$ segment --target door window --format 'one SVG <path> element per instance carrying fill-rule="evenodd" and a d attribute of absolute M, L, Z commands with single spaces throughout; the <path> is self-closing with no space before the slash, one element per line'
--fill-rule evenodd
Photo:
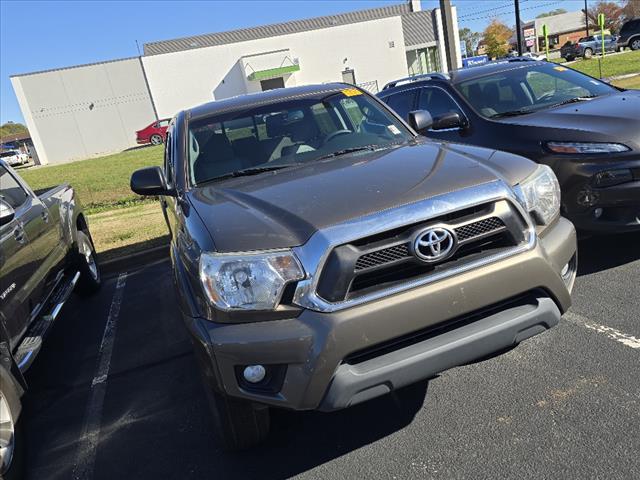
<path fill-rule="evenodd" d="M 166 137 L 165 145 L 164 162 L 165 178 L 168 186 L 172 186 L 174 182 L 174 169 L 172 151 L 172 133 L 168 131 Z"/>
<path fill-rule="evenodd" d="M 399 115 L 404 119 L 408 119 L 408 113 L 414 109 L 415 99 L 417 90 L 413 89 L 415 90 L 406 91 L 395 94 L 386 99 L 387 104 Z"/>
<path fill-rule="evenodd" d="M 457 113 L 462 117 L 463 113 L 448 93 L 438 88 L 423 88 L 420 94 L 418 109 L 430 111 L 429 112 L 434 119 L 442 116 L 448 113 L 454 112 Z"/>
<path fill-rule="evenodd" d="M 0 198 L 9 204 L 12 208 L 16 209 L 25 203 L 29 196 L 28 194 L 16 180 L 4 167 L 0 166 Z"/>

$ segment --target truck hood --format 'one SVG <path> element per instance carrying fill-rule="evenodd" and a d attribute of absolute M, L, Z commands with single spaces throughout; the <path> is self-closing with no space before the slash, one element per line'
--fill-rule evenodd
<path fill-rule="evenodd" d="M 640 91 L 626 91 L 596 98 L 578 103 L 568 104 L 561 107 L 549 109 L 526 115 L 501 119 L 500 123 L 529 127 L 535 127 L 547 129 L 553 129 L 555 133 L 544 140 L 573 141 L 585 141 L 631 143 L 630 147 L 640 148 Z M 567 129 L 576 132 L 576 138 L 567 138 Z"/>
<path fill-rule="evenodd" d="M 430 142 L 379 151 L 352 154 L 307 164 L 303 166 L 260 174 L 256 176 L 235 178 L 197 187 L 188 193 L 189 200 L 211 234 L 216 250 L 220 252 L 234 252 L 292 247 L 304 244 L 312 234 L 327 227 L 379 211 L 418 201 L 445 193 L 493 181 L 499 178 L 511 184 L 515 184 L 534 170 L 535 164 L 521 157 L 482 148 Z"/>

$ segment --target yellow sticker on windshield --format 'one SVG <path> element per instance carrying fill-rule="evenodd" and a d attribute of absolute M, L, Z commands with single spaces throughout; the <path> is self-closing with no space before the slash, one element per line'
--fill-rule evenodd
<path fill-rule="evenodd" d="M 567 69 L 566 67 L 558 66 L 554 67 L 554 70 L 559 71 L 566 71 Z"/>
<path fill-rule="evenodd" d="M 349 97 L 355 96 L 362 95 L 362 92 L 359 90 L 355 88 L 345 88 L 347 89 L 343 89 L 342 92 L 343 94 Z"/>

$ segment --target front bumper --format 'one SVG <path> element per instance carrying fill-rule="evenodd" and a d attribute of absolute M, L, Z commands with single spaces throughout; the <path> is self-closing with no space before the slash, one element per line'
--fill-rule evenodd
<path fill-rule="evenodd" d="M 569 221 L 561 218 L 539 237 L 535 247 L 527 252 L 440 281 L 361 305 L 331 313 L 304 310 L 297 318 L 241 324 L 223 324 L 186 316 L 185 321 L 192 335 L 197 355 L 212 387 L 228 395 L 276 406 L 300 410 L 316 409 L 331 410 L 340 409 L 383 394 L 413 382 L 429 378 L 446 369 L 473 361 L 516 345 L 521 341 L 554 326 L 571 304 L 569 288 L 559 273 L 576 254 L 575 230 Z M 273 365 L 285 369 L 279 389 L 273 393 L 251 391 L 241 385 L 237 374 L 243 366 L 252 364 Z"/>
<path fill-rule="evenodd" d="M 555 162 L 554 169 L 558 177 L 562 190 L 562 206 L 563 214 L 573 222 L 577 229 L 591 232 L 616 233 L 631 231 L 640 231 L 640 158 L 630 158 L 626 157 L 615 160 L 593 160 L 589 162 L 566 159 Z M 633 173 L 633 180 L 625 183 L 608 187 L 595 187 L 593 181 L 596 174 L 600 172 L 619 169 L 630 169 Z"/>

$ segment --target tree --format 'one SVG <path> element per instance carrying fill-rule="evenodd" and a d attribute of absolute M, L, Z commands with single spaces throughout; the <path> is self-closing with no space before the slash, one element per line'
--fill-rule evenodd
<path fill-rule="evenodd" d="M 0 137 L 5 137 L 11 135 L 17 134 L 28 133 L 27 127 L 20 123 L 15 123 L 10 121 L 0 126 Z"/>
<path fill-rule="evenodd" d="M 482 38 L 482 34 L 478 32 L 473 32 L 468 28 L 465 27 L 459 30 L 459 34 L 460 40 L 464 43 L 466 47 L 467 55 L 474 55 L 477 49 L 478 44 L 481 38 Z"/>
<path fill-rule="evenodd" d="M 542 13 L 536 16 L 536 18 L 541 18 L 567 13 L 567 12 L 568 11 L 563 8 L 559 8 L 545 13 Z"/>
<path fill-rule="evenodd" d="M 496 18 L 491 21 L 491 22 L 486 28 L 483 33 L 483 40 L 486 45 L 487 54 L 492 58 L 499 58 L 505 56 L 510 50 L 509 41 L 514 32 L 506 25 Z"/>
<path fill-rule="evenodd" d="M 627 0 L 623 4 L 621 11 L 624 22 L 640 16 L 640 0 Z"/>
<path fill-rule="evenodd" d="M 605 16 L 605 23 L 604 28 L 610 30 L 611 33 L 617 33 L 624 22 L 622 14 L 622 9 L 619 4 L 611 1 L 600 0 L 598 3 L 588 9 L 587 13 L 590 23 L 599 28 L 598 19 L 598 15 L 602 12 Z"/>

